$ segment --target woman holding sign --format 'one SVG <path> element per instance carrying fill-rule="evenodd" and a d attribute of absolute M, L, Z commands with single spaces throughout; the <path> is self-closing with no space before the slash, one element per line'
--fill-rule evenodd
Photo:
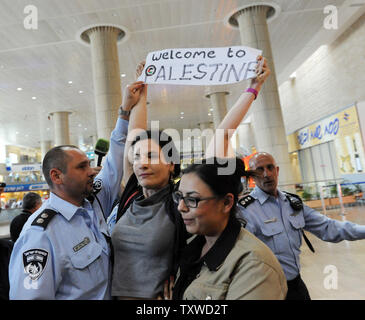
<path fill-rule="evenodd" d="M 128 136 L 125 155 L 129 155 L 131 150 L 132 166 L 129 161 L 125 161 L 125 175 L 126 187 L 119 203 L 112 214 L 116 217 L 116 223 L 112 232 L 112 239 L 114 250 L 114 267 L 112 285 L 112 295 L 121 299 L 156 299 L 163 294 L 165 280 L 176 273 L 178 260 L 182 249 L 185 245 L 187 234 L 180 214 L 177 210 L 177 205 L 173 202 L 172 195 L 174 188 L 173 179 L 178 176 L 180 169 L 179 156 L 171 138 L 164 133 L 147 131 L 147 115 L 146 104 L 147 86 L 145 85 L 141 93 L 140 99 L 145 103 L 139 103 L 131 111 Z M 258 76 L 251 81 L 250 88 L 243 93 L 222 122 L 218 129 L 232 128 L 232 122 L 238 126 L 270 73 L 264 58 L 259 57 L 257 72 Z M 228 143 L 231 136 L 228 132 L 224 137 L 224 141 L 213 138 L 207 149 L 207 156 L 214 154 L 219 156 L 229 154 Z M 143 71 L 144 64 L 140 64 L 137 70 L 137 76 Z"/>

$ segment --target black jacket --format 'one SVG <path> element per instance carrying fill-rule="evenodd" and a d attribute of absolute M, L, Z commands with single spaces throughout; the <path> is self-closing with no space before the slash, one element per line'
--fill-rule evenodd
<path fill-rule="evenodd" d="M 0 300 L 9 300 L 9 289 L 8 268 L 11 254 L 13 246 L 13 243 L 9 240 L 4 239 L 0 239 Z"/>
<path fill-rule="evenodd" d="M 21 232 L 24 225 L 32 213 L 26 210 L 23 210 L 22 212 L 13 219 L 10 225 L 10 233 L 12 241 L 15 243 L 15 242 L 18 238 Z"/>

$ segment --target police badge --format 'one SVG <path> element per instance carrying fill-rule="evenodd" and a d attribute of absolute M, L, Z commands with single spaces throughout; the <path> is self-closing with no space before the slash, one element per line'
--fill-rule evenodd
<path fill-rule="evenodd" d="M 42 274 L 46 266 L 46 265 L 48 258 L 48 253 L 46 250 L 40 249 L 30 249 L 32 250 L 25 251 L 23 254 L 23 259 L 24 269 L 25 271 L 29 276 L 32 280 L 37 280 Z"/>
<path fill-rule="evenodd" d="M 94 194 L 97 194 L 102 188 L 102 180 L 100 179 L 96 179 L 95 181 L 94 179 L 93 186 L 93 190 Z"/>

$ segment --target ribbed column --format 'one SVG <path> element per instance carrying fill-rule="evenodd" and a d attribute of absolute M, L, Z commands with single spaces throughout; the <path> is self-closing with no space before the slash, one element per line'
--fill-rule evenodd
<path fill-rule="evenodd" d="M 51 140 L 42 140 L 41 142 L 40 140 L 41 153 L 42 159 L 43 159 L 46 153 L 52 148 L 52 144 Z"/>
<path fill-rule="evenodd" d="M 91 47 L 93 78 L 95 101 L 96 112 L 97 134 L 98 138 L 109 139 L 117 118 L 117 111 L 122 102 L 121 93 L 121 86 L 119 65 L 117 45 L 118 38 L 124 32 L 116 27 L 108 26 L 98 26 L 87 30 L 84 33 L 89 39 Z"/>
<path fill-rule="evenodd" d="M 254 133 L 252 128 L 251 123 L 248 123 L 244 122 L 246 123 L 241 123 L 239 127 L 237 129 L 237 133 L 239 144 L 238 143 L 239 148 L 243 149 L 245 153 L 245 155 L 247 155 L 246 153 L 251 154 L 252 152 L 253 146 L 254 148 L 256 144 L 255 141 Z"/>
<path fill-rule="evenodd" d="M 59 111 L 61 112 L 54 112 L 50 114 L 53 116 L 54 126 L 54 136 L 55 146 L 64 145 L 70 144 L 69 125 L 69 116 L 72 112 L 63 111 Z"/>
<path fill-rule="evenodd" d="M 209 122 L 204 122 L 198 123 L 198 125 L 201 131 L 204 131 L 206 129 L 213 129 L 213 123 L 208 121 Z"/>
<path fill-rule="evenodd" d="M 50 121 L 48 120 L 50 119 L 46 120 L 46 119 L 44 115 L 44 111 L 42 109 L 39 114 L 39 118 L 40 138 L 40 146 L 42 161 L 48 150 L 50 150 L 52 147 L 52 141 L 50 140 L 51 138 L 47 129 L 48 124 L 46 125 L 45 121 Z"/>
<path fill-rule="evenodd" d="M 198 123 L 199 129 L 200 129 L 202 134 L 201 139 L 202 152 L 203 151 L 205 153 L 207 147 L 212 137 L 213 131 L 213 123 L 211 122 L 200 122 L 202 123 Z M 210 130 L 212 134 L 209 134 Z"/>
<path fill-rule="evenodd" d="M 207 94 L 206 97 L 210 98 L 212 109 L 213 107 L 213 116 L 214 128 L 217 128 L 220 123 L 223 119 L 227 112 L 226 94 L 227 96 L 228 92 L 225 91 L 221 92 L 212 92 Z"/>
<path fill-rule="evenodd" d="M 263 5 L 261 6 L 254 6 L 243 9 L 236 13 L 233 17 L 237 22 L 239 27 L 242 45 L 257 48 L 263 50 L 263 55 L 267 58 L 272 73 L 265 83 L 253 107 L 252 118 L 252 124 L 255 134 L 257 151 L 263 151 L 271 153 L 274 157 L 280 169 L 280 173 L 279 184 L 288 184 L 294 182 L 291 166 L 288 153 L 288 149 L 280 103 L 276 77 L 267 22 L 267 14 L 271 7 Z"/>

